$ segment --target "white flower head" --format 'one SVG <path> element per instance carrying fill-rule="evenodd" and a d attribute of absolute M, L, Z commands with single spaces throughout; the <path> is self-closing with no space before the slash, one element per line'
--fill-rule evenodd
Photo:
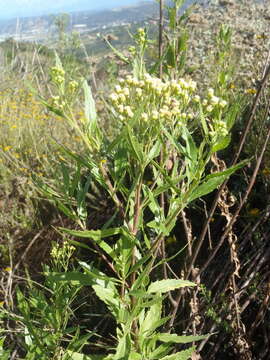
<path fill-rule="evenodd" d="M 141 115 L 141 119 L 144 121 L 147 121 L 148 119 L 148 115 L 146 113 L 142 113 Z"/>
<path fill-rule="evenodd" d="M 221 100 L 219 103 L 220 107 L 223 108 L 227 105 L 227 102 L 225 100 Z"/>
<path fill-rule="evenodd" d="M 116 86 L 115 84 L 115 89 L 116 93 L 120 93 L 122 90 L 121 86 L 118 84 Z"/>
<path fill-rule="evenodd" d="M 156 120 L 159 118 L 159 114 L 158 111 L 154 110 L 152 112 L 152 117 L 155 121 Z"/>
<path fill-rule="evenodd" d="M 194 102 L 199 103 L 200 101 L 200 96 L 199 95 L 195 95 L 193 98 Z"/>
<path fill-rule="evenodd" d="M 219 98 L 216 96 L 212 96 L 211 99 L 211 104 L 213 105 L 217 105 L 219 102 Z"/>

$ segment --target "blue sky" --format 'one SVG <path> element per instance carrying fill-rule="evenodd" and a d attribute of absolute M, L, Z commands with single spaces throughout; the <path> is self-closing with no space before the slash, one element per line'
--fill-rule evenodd
<path fill-rule="evenodd" d="M 0 18 L 10 18 L 19 16 L 30 16 L 35 15 L 50 14 L 56 12 L 72 11 L 87 10 L 96 10 L 115 7 L 119 6 L 130 5 L 139 2 L 139 0 L 0 0 Z"/>

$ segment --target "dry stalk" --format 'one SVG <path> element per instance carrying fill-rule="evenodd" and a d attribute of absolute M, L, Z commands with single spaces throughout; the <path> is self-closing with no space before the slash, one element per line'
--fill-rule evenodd
<path fill-rule="evenodd" d="M 230 260 L 234 267 L 234 269 L 230 276 L 228 289 L 233 296 L 229 297 L 233 303 L 234 311 L 234 315 L 237 320 L 232 322 L 232 326 L 235 331 L 235 340 L 237 347 L 242 346 L 238 349 L 239 355 L 242 351 L 244 345 L 245 352 L 249 347 L 247 342 L 244 338 L 245 330 L 240 318 L 241 314 L 239 308 L 239 304 L 238 302 L 236 278 L 237 277 L 239 278 L 240 263 L 236 247 L 237 237 L 232 228 L 231 227 L 228 233 L 227 238 L 229 244 L 230 254 Z M 230 208 L 235 205 L 235 198 L 231 195 L 227 186 L 225 186 L 220 195 L 218 202 L 218 206 L 221 212 L 221 215 L 226 218 L 227 225 L 231 222 L 232 216 Z M 212 157 L 212 161 L 215 166 L 215 171 L 222 171 L 226 170 L 226 166 L 225 162 L 219 159 L 216 154 Z"/>
<path fill-rule="evenodd" d="M 259 169 L 261 165 L 266 148 L 270 139 L 270 128 L 269 128 L 262 148 L 261 153 L 258 159 L 254 170 L 250 180 L 249 184 L 243 197 L 240 202 L 238 207 L 232 217 L 230 221 L 227 225 L 224 231 L 224 232 L 215 248 L 203 266 L 200 270 L 199 274 L 203 273 L 215 257 L 219 249 L 220 249 L 231 230 L 238 217 L 239 214 L 247 200 L 254 185 L 258 174 Z"/>
<path fill-rule="evenodd" d="M 163 72 L 163 62 L 161 61 L 163 54 L 163 34 L 164 18 L 163 9 L 164 7 L 163 0 L 159 0 L 159 63 L 160 61 L 159 70 L 159 74 L 160 78 L 162 78 Z"/>
<path fill-rule="evenodd" d="M 267 61 L 262 74 L 262 79 L 259 83 L 259 87 L 250 110 L 248 114 L 245 128 L 242 134 L 238 148 L 233 158 L 231 165 L 232 166 L 236 164 L 239 158 L 246 140 L 248 134 L 254 119 L 259 103 L 259 101 L 263 93 L 263 91 L 266 86 L 270 73 L 270 60 L 268 55 Z M 202 246 L 209 227 L 210 222 L 215 212 L 216 208 L 218 204 L 219 198 L 223 190 L 227 184 L 228 180 L 227 179 L 220 187 L 212 204 L 209 214 L 204 223 L 203 228 L 200 235 L 196 249 L 194 251 L 193 256 L 187 275 L 189 277 L 191 273 L 192 267 L 197 259 L 200 250 Z"/>

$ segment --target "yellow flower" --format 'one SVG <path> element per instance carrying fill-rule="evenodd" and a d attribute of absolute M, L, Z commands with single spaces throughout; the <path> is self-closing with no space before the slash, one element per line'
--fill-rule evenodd
<path fill-rule="evenodd" d="M 177 242 L 176 237 L 175 235 L 171 236 L 166 238 L 166 243 L 169 245 Z"/>
<path fill-rule="evenodd" d="M 9 272 L 11 272 L 12 268 L 11 270 L 11 267 L 6 267 L 4 270 L 4 271 Z"/>
<path fill-rule="evenodd" d="M 262 174 L 266 176 L 269 176 L 270 174 L 270 169 L 269 168 L 265 168 L 262 170 Z"/>
<path fill-rule="evenodd" d="M 263 39 L 263 40 L 267 39 L 267 36 L 263 33 L 261 34 L 256 35 L 256 39 Z"/>
<path fill-rule="evenodd" d="M 260 210 L 257 208 L 252 208 L 254 209 L 250 209 L 248 213 L 249 213 L 250 216 L 254 216 L 255 217 L 259 215 L 260 214 Z"/>
<path fill-rule="evenodd" d="M 257 90 L 253 88 L 248 88 L 250 89 L 246 89 L 245 92 L 247 94 L 256 94 L 257 92 Z"/>

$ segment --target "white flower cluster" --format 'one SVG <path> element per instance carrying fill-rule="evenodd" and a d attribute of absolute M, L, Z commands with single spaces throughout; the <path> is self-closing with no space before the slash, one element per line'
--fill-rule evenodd
<path fill-rule="evenodd" d="M 139 44 L 144 45 L 146 42 L 146 33 L 144 29 L 143 28 L 139 28 L 137 31 L 137 35 L 136 36 L 138 45 Z"/>
<path fill-rule="evenodd" d="M 211 113 L 214 109 L 219 108 L 223 109 L 224 108 L 226 107 L 227 103 L 226 101 L 216 96 L 215 97 L 214 90 L 215 89 L 209 88 L 207 94 L 207 99 L 204 99 L 202 102 L 203 107 L 204 105 L 204 109 L 207 113 Z"/>
<path fill-rule="evenodd" d="M 186 124 L 188 120 L 197 118 L 199 111 L 198 104 L 201 104 L 203 112 L 209 126 L 209 133 L 213 141 L 220 136 L 225 137 L 228 133 L 226 122 L 222 120 L 222 111 L 227 106 L 227 102 L 214 94 L 213 88 L 208 89 L 206 97 L 202 99 L 196 93 L 197 84 L 191 79 L 184 79 L 163 81 L 156 77 L 146 74 L 140 80 L 129 75 L 124 79 L 120 79 L 113 92 L 109 97 L 115 113 L 119 120 L 124 123 L 130 121 L 135 115 L 138 119 L 140 126 L 147 128 L 161 122 L 167 126 L 180 126 Z"/>
<path fill-rule="evenodd" d="M 214 137 L 216 136 L 220 136 L 224 137 L 228 135 L 228 130 L 226 124 L 223 120 L 216 120 L 214 125 L 215 129 L 214 131 L 210 131 L 210 136 Z"/>
<path fill-rule="evenodd" d="M 70 81 L 68 85 L 68 89 L 72 92 L 74 92 L 78 89 L 79 85 L 77 81 L 73 80 L 71 81 Z"/>
<path fill-rule="evenodd" d="M 207 94 L 207 99 L 203 100 L 202 104 L 204 107 L 204 111 L 207 113 L 211 113 L 215 110 L 219 111 L 227 106 L 227 102 L 224 100 L 218 97 L 214 94 L 214 89 L 210 88 L 209 87 Z M 211 138 L 224 137 L 228 135 L 228 131 L 226 123 L 218 116 L 213 118 L 212 123 L 210 126 L 211 128 L 210 134 Z"/>
<path fill-rule="evenodd" d="M 193 94 L 196 89 L 196 83 L 192 80 L 179 79 L 178 81 L 174 80 L 167 81 L 165 82 L 158 78 L 145 73 L 144 79 L 139 80 L 131 76 L 127 76 L 126 79 L 120 79 L 118 84 L 115 86 L 115 90 L 109 97 L 115 110 L 118 115 L 120 120 L 125 121 L 132 117 L 139 112 L 140 119 L 145 122 L 146 121 L 164 120 L 168 121 L 176 119 L 179 120 L 183 120 L 194 117 L 191 113 L 187 114 L 183 111 L 193 99 Z"/>
<path fill-rule="evenodd" d="M 64 102 L 64 100 L 59 97 L 61 96 L 52 96 L 51 99 L 51 105 L 55 108 L 60 109 L 58 110 L 63 110 L 66 106 L 67 104 L 65 100 Z"/>
<path fill-rule="evenodd" d="M 60 85 L 65 82 L 65 71 L 63 69 L 56 66 L 55 66 L 50 69 L 51 80 L 52 80 L 55 84 Z"/>
<path fill-rule="evenodd" d="M 70 244 L 66 241 L 64 241 L 62 245 L 62 246 L 58 243 L 53 243 L 53 245 L 50 254 L 52 258 L 56 261 L 60 263 L 64 261 L 69 259 L 72 255 L 76 249 L 73 245 Z"/>

